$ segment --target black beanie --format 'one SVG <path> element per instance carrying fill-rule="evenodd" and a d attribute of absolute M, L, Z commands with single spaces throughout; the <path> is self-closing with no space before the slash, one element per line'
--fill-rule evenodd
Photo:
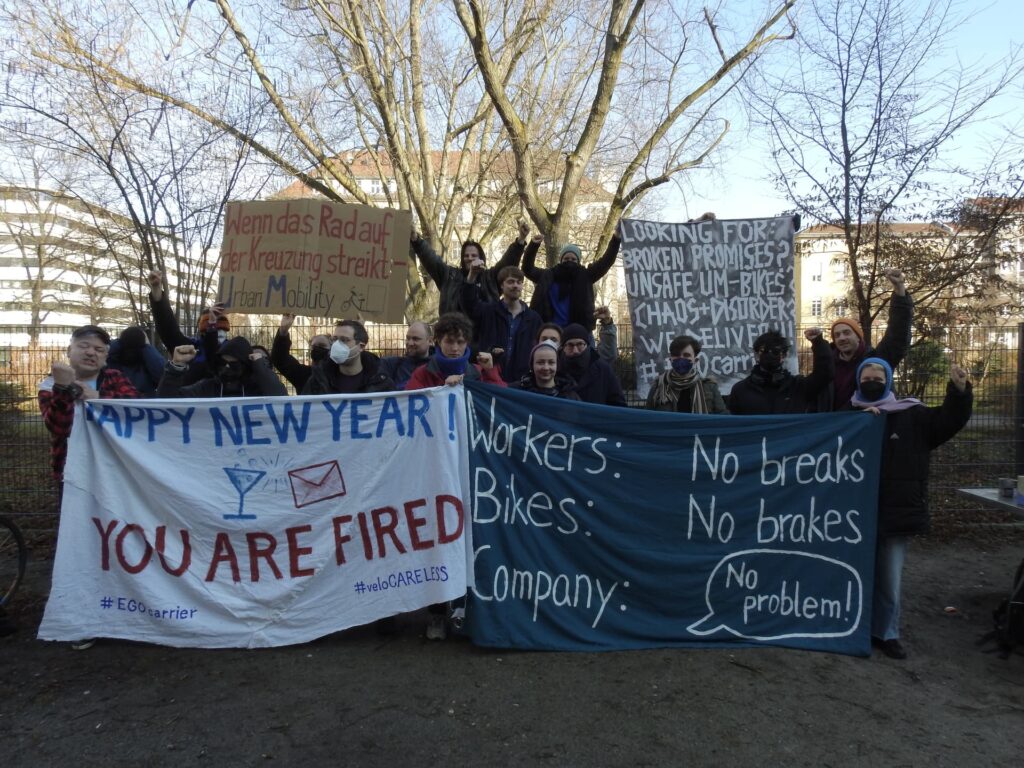
<path fill-rule="evenodd" d="M 579 323 L 570 323 L 563 328 L 562 333 L 562 338 L 563 344 L 572 339 L 581 339 L 589 343 L 591 336 L 587 329 Z"/>
<path fill-rule="evenodd" d="M 119 335 L 120 344 L 123 349 L 140 349 L 146 346 L 148 340 L 143 329 L 139 327 L 127 327 Z"/>

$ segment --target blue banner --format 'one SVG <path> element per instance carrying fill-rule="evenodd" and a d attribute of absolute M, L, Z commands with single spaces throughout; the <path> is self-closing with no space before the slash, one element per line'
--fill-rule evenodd
<path fill-rule="evenodd" d="M 585 404 L 478 384 L 467 384 L 475 577 L 466 609 L 466 629 L 473 642 L 483 646 L 552 650 L 601 650 L 657 647 L 767 644 L 863 655 L 870 653 L 870 603 L 875 546 L 880 445 L 884 420 L 861 413 L 745 417 L 674 414 Z"/>

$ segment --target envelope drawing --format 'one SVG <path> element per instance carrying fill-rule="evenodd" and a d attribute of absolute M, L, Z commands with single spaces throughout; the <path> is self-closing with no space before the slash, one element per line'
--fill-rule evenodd
<path fill-rule="evenodd" d="M 346 491 L 344 480 L 338 462 L 334 460 L 327 462 L 298 468 L 288 471 L 295 507 L 299 508 L 333 498 L 345 495 Z"/>

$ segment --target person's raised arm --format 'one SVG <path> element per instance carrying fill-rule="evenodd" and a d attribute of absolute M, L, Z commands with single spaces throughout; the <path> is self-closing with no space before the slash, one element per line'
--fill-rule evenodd
<path fill-rule="evenodd" d="M 812 369 L 806 380 L 806 387 L 805 394 L 808 401 L 815 401 L 819 393 L 828 386 L 834 377 L 834 359 L 829 346 L 820 328 L 815 327 L 804 330 L 804 336 L 812 344 Z"/>
<path fill-rule="evenodd" d="M 179 346 L 190 345 L 193 341 L 182 333 L 178 322 L 170 303 L 169 297 L 163 287 L 163 275 L 155 271 L 151 271 L 146 278 L 150 286 L 150 305 L 156 331 L 163 344 L 169 351 Z"/>
<path fill-rule="evenodd" d="M 593 263 L 586 267 L 588 277 L 592 283 L 596 282 L 605 276 L 614 264 L 618 254 L 621 244 L 620 230 L 621 226 L 621 222 L 616 224 L 615 231 L 603 256 Z"/>
<path fill-rule="evenodd" d="M 197 354 L 196 348 L 190 344 L 176 346 L 173 350 L 171 359 L 166 364 L 156 392 L 158 398 L 164 397 L 171 398 L 182 396 L 182 392 L 185 374 L 189 365 L 195 358 Z"/>
<path fill-rule="evenodd" d="M 410 245 L 415 256 L 423 265 L 439 290 L 446 279 L 448 266 L 433 249 L 428 241 L 413 230 L 410 234 Z"/>
<path fill-rule="evenodd" d="M 531 239 L 524 252 L 522 264 L 522 269 L 527 278 L 537 284 L 542 278 L 544 270 L 536 267 L 536 258 L 543 239 L 543 235 L 537 234 Z"/>
<path fill-rule="evenodd" d="M 493 266 L 489 270 L 496 280 L 498 272 L 506 266 L 519 266 L 521 260 L 529 237 L 529 226 L 525 220 L 520 219 L 518 222 L 518 237 L 508 246 L 501 259 Z"/>
<path fill-rule="evenodd" d="M 254 352 L 249 355 L 254 379 L 258 385 L 262 394 L 266 396 L 283 396 L 288 394 L 284 385 L 273 371 L 267 358 L 259 352 Z"/>
<path fill-rule="evenodd" d="M 954 363 L 951 367 L 950 376 L 945 397 L 941 407 L 928 409 L 931 413 L 928 438 L 929 448 L 933 449 L 949 440 L 967 424 L 971 416 L 973 404 L 973 391 L 966 371 Z"/>
<path fill-rule="evenodd" d="M 893 286 L 893 292 L 890 299 L 888 324 L 884 336 L 874 350 L 873 355 L 886 360 L 894 370 L 909 351 L 913 318 L 913 299 L 906 289 L 905 278 L 902 272 L 896 269 L 887 269 L 884 273 Z"/>
<path fill-rule="evenodd" d="M 290 354 L 291 342 L 289 332 L 296 316 L 287 313 L 282 315 L 278 331 L 273 338 L 270 355 L 270 360 L 273 365 L 292 385 L 298 394 L 302 389 L 308 376 L 310 367 L 305 365 Z"/>

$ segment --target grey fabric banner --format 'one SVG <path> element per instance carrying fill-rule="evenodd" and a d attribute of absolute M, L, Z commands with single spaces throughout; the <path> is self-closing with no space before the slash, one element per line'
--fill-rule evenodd
<path fill-rule="evenodd" d="M 644 398 L 657 375 L 669 367 L 669 346 L 674 337 L 685 334 L 696 338 L 701 345 L 700 373 L 716 381 L 725 395 L 753 366 L 752 345 L 757 336 L 770 329 L 778 330 L 793 343 L 788 368 L 796 373 L 794 246 L 795 223 L 792 216 L 772 218 L 704 221 L 689 223 L 667 223 L 623 219 L 623 260 L 633 333 L 639 395 Z"/>

